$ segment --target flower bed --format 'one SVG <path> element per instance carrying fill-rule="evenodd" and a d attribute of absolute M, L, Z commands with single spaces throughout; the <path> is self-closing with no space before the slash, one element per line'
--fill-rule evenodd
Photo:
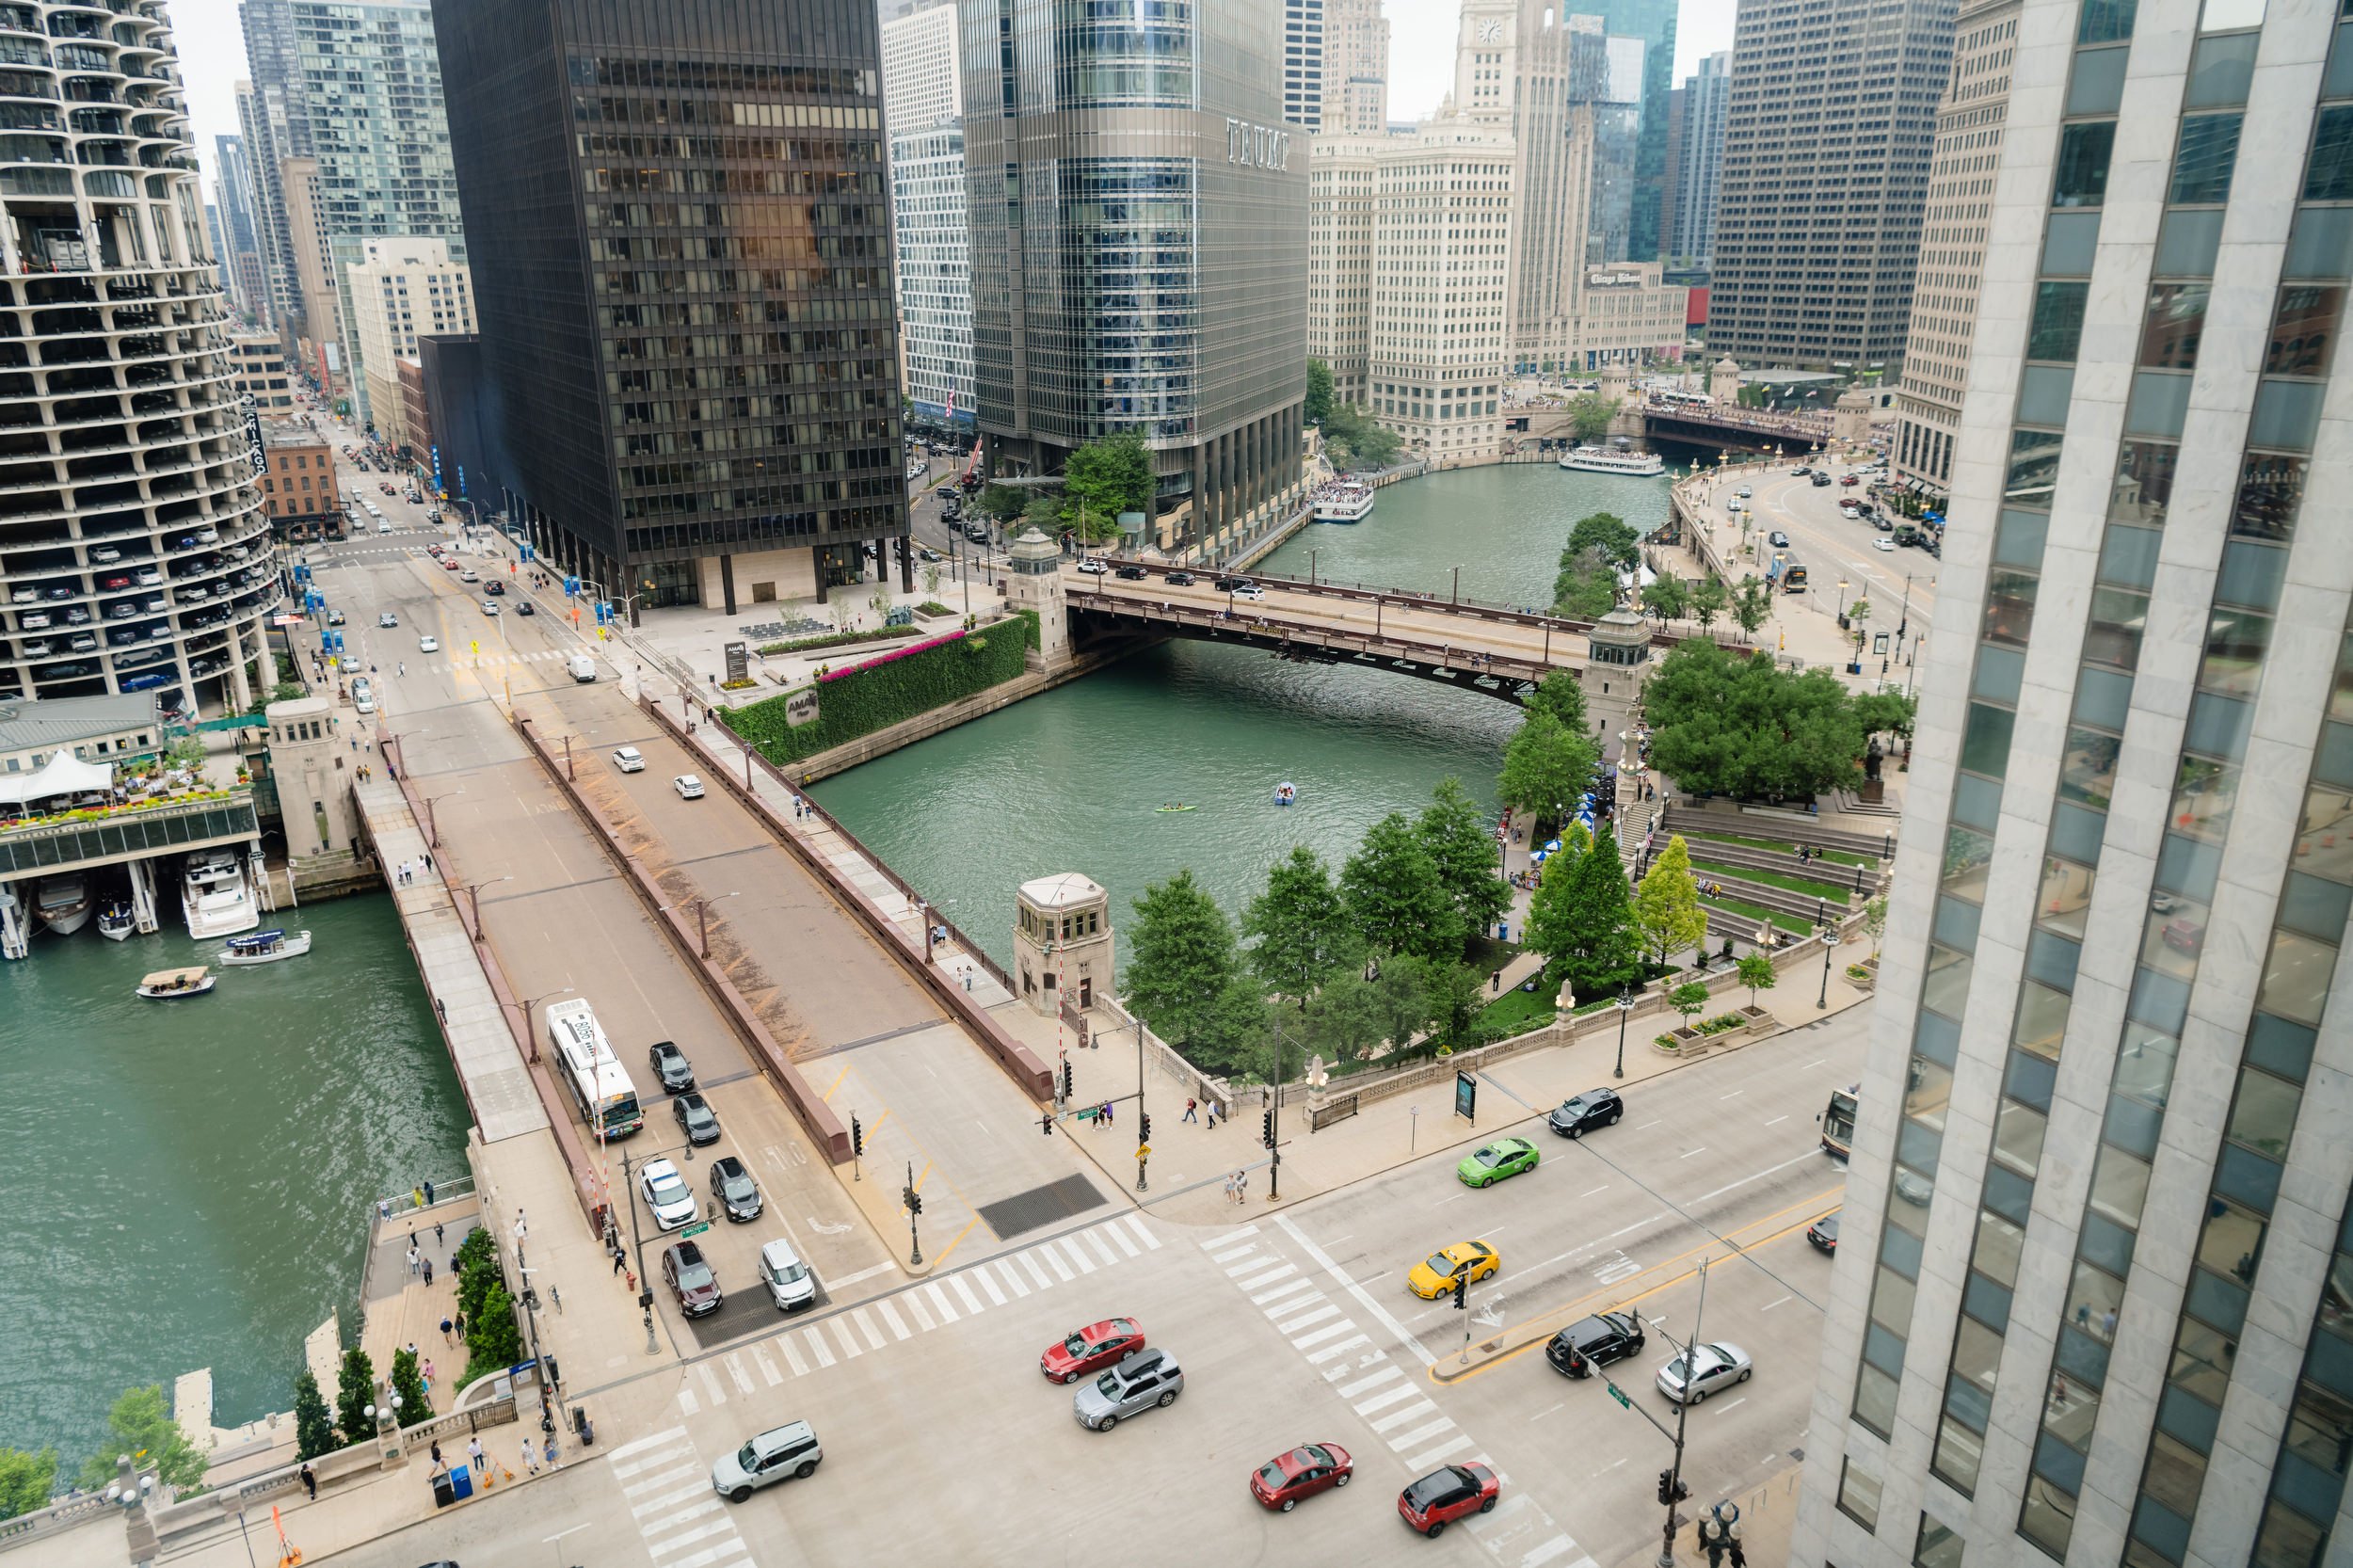
<path fill-rule="evenodd" d="M 763 656 L 778 656 L 865 642 L 894 638 L 907 634 L 906 628 L 871 628 L 826 633 L 765 645 L 756 650 Z"/>
<path fill-rule="evenodd" d="M 770 760 L 780 763 L 798 760 L 979 693 L 1021 674 L 1025 665 L 1023 640 L 1016 627 L 1000 622 L 984 635 L 956 631 L 840 669 L 821 671 L 814 686 L 795 688 L 799 694 L 816 693 L 820 716 L 795 728 L 786 716 L 793 693 L 775 696 L 720 715 L 723 722 Z"/>
<path fill-rule="evenodd" d="M 839 670 L 823 666 L 816 672 L 816 680 L 821 683 L 838 681 L 896 661 L 913 657 L 961 639 L 967 634 L 960 629 L 895 649 Z"/>

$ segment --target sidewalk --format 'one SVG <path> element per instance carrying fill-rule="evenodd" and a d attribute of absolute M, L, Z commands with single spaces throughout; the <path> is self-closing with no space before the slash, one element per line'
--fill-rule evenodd
<path fill-rule="evenodd" d="M 457 1380 L 464 1372 L 468 1353 L 462 1341 L 444 1342 L 439 1330 L 441 1320 L 456 1315 L 455 1254 L 479 1222 L 479 1205 L 471 1194 L 375 1224 L 359 1348 L 368 1354 L 379 1379 L 390 1375 L 395 1352 L 414 1343 L 421 1360 L 435 1367 L 428 1390 L 432 1409 L 439 1414 L 453 1408 Z M 420 1267 L 412 1273 L 406 1260 L 413 1234 L 421 1257 Z M 434 1274 L 429 1286 L 424 1278 L 422 1259 L 431 1259 Z M 322 1379 L 322 1388 L 332 1398 L 332 1381 Z"/>

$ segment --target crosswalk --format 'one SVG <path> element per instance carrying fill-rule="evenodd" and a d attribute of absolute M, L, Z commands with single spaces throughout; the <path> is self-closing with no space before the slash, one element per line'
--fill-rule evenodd
<path fill-rule="evenodd" d="M 1425 1383 L 1395 1361 L 1350 1314 L 1383 1319 L 1336 1269 L 1303 1241 L 1298 1251 L 1309 1260 L 1304 1267 L 1274 1236 L 1248 1224 L 1199 1242 L 1209 1257 L 1371 1429 L 1412 1478 L 1444 1464 L 1477 1462 L 1495 1471 L 1504 1485 L 1504 1496 L 1493 1512 L 1474 1516 L 1463 1525 L 1496 1560 L 1521 1568 L 1593 1568 L 1593 1560 L 1524 1492 L 1512 1490 L 1510 1477 L 1428 1395 Z M 1336 1302 L 1315 1278 L 1318 1268 L 1348 1300 Z"/>
<path fill-rule="evenodd" d="M 748 1559 L 748 1548 L 711 1484 L 709 1464 L 696 1454 L 683 1429 L 675 1427 L 614 1448 L 607 1457 L 636 1528 L 653 1562 L 660 1568 L 705 1568 Z"/>
<path fill-rule="evenodd" d="M 552 648 L 534 650 L 502 648 L 417 665 L 422 672 L 432 674 L 440 674 L 506 666 L 557 663 L 571 657 L 569 650 Z M 451 646 L 445 639 L 443 645 L 445 650 Z"/>
<path fill-rule="evenodd" d="M 685 1416 L 824 1369 L 955 1322 L 1112 1269 L 1164 1245 L 1142 1217 L 1131 1212 L 955 1272 L 811 1323 L 788 1328 L 756 1342 L 693 1364 L 676 1398 Z"/>

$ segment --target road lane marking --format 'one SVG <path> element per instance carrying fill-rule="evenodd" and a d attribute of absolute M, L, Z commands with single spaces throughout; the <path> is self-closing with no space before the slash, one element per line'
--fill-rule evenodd
<path fill-rule="evenodd" d="M 1144 1242 L 1148 1250 L 1158 1250 L 1162 1243 L 1157 1239 L 1140 1215 L 1130 1214 L 1127 1219 L 1127 1223 Z"/>
<path fill-rule="evenodd" d="M 767 1385 L 772 1387 L 779 1385 L 783 1380 L 783 1376 L 767 1354 L 764 1346 L 756 1344 L 750 1349 L 755 1363 L 759 1368 Z"/>
<path fill-rule="evenodd" d="M 1817 1060 L 1805 1064 L 1805 1067 L 1800 1070 L 1809 1070 L 1814 1067 L 1819 1066 L 1825 1063 L 1827 1059 L 1816 1059 Z"/>
<path fill-rule="evenodd" d="M 783 1352 L 796 1376 L 805 1376 L 808 1374 L 809 1368 L 790 1335 L 778 1335 L 775 1342 Z"/>
<path fill-rule="evenodd" d="M 1096 1232 L 1104 1227 L 1096 1226 L 1079 1234 L 1100 1256 L 1101 1262 L 1107 1266 L 1116 1264 L 1120 1259 L 1119 1255 L 1104 1242 Z"/>
<path fill-rule="evenodd" d="M 1304 1278 L 1295 1278 L 1249 1297 L 1252 1304 L 1263 1306 L 1268 1303 L 1302 1290 L 1314 1290 L 1312 1282 Z"/>
<path fill-rule="evenodd" d="M 1374 1412 L 1417 1394 L 1419 1390 L 1415 1385 L 1401 1381 L 1396 1386 L 1383 1390 L 1354 1404 L 1354 1408 L 1360 1416 L 1369 1416 Z M 1397 1375 L 1394 1368 L 1390 1368 L 1387 1375 Z M 1348 1389 L 1340 1390 L 1344 1398 L 1348 1396 Z"/>
<path fill-rule="evenodd" d="M 943 1285 L 937 1279 L 927 1282 L 921 1294 L 928 1298 L 935 1311 L 943 1322 L 952 1322 L 958 1320 L 959 1315 L 949 1302 Z"/>
<path fill-rule="evenodd" d="M 1688 1201 L 1686 1208 L 1712 1200 L 1749 1183 L 1778 1173 L 1796 1165 L 1818 1160 L 1822 1157 L 1819 1150 L 1811 1150 L 1761 1171 L 1751 1174 Z"/>
<path fill-rule="evenodd" d="M 887 1298 L 876 1304 L 879 1311 L 897 1339 L 904 1341 L 911 1336 L 911 1333 L 898 1315 L 892 1303 Z"/>
<path fill-rule="evenodd" d="M 966 1307 L 968 1316 L 976 1316 L 984 1310 L 984 1305 L 968 1283 L 967 1274 L 960 1272 L 950 1276 L 948 1282 Z"/>
<path fill-rule="evenodd" d="M 1745 1094 L 1745 1089 L 1729 1092 L 1719 1096 L 1720 1101 L 1740 1096 Z"/>
<path fill-rule="evenodd" d="M 849 1324 L 843 1318 L 836 1317 L 828 1323 L 847 1358 L 855 1358 L 864 1352 L 849 1330 Z"/>
<path fill-rule="evenodd" d="M 1403 1377 L 1402 1370 L 1392 1365 L 1385 1367 L 1352 1384 L 1342 1385 L 1338 1391 L 1344 1399 L 1353 1399 L 1359 1393 L 1378 1387 L 1382 1384 Z"/>
<path fill-rule="evenodd" d="M 884 1347 L 886 1341 L 864 1307 L 853 1310 L 850 1315 L 869 1342 L 869 1348 L 878 1350 Z"/>
<path fill-rule="evenodd" d="M 1363 1334 L 1357 1334 L 1350 1337 L 1334 1343 L 1313 1352 L 1307 1358 L 1312 1365 L 1320 1366 L 1326 1361 L 1351 1352 L 1358 1348 L 1371 1344 L 1369 1336 Z"/>
<path fill-rule="evenodd" d="M 1640 1126 L 1636 1130 L 1644 1130 L 1650 1128 L 1661 1125 L 1663 1119 L 1655 1119 Z"/>
<path fill-rule="evenodd" d="M 806 1346 L 815 1356 L 820 1367 L 830 1367 L 836 1364 L 834 1357 L 825 1345 L 817 1328 L 813 1325 L 801 1330 L 801 1337 Z"/>
<path fill-rule="evenodd" d="M 1565 1401 L 1554 1405 L 1537 1413 L 1529 1418 L 1531 1422 L 1542 1419 L 1545 1416 L 1565 1408 Z"/>
<path fill-rule="evenodd" d="M 1128 1236 L 1125 1226 L 1115 1221 L 1096 1227 L 1088 1234 L 1092 1236 L 1097 1232 L 1106 1233 L 1128 1257 L 1139 1256 L 1142 1250 Z"/>
<path fill-rule="evenodd" d="M 1767 1127 L 1773 1126 L 1789 1119 L 1787 1113 L 1771 1119 L 1763 1125 Z"/>
<path fill-rule="evenodd" d="M 1725 1403 L 1715 1406 L 1716 1411 L 1720 1414 L 1730 1410 L 1746 1401 L 1746 1396 L 1742 1396 Z"/>
<path fill-rule="evenodd" d="M 1096 1265 L 1071 1237 L 1064 1237 L 1048 1246 L 1058 1245 L 1080 1272 L 1090 1274 L 1096 1271 Z"/>
<path fill-rule="evenodd" d="M 1326 1340 L 1353 1330 L 1355 1326 L 1353 1320 L 1343 1320 L 1340 1323 L 1318 1329 L 1313 1334 L 1289 1336 L 1295 1348 L 1305 1351 Z"/>
<path fill-rule="evenodd" d="M 1026 1264 L 1033 1257 L 1042 1256 L 1063 1284 L 1071 1282 L 1076 1276 L 1050 1242 L 1021 1255 Z M 1041 1276 L 1041 1286 L 1049 1283 Z"/>
<path fill-rule="evenodd" d="M 917 1320 L 921 1331 L 930 1332 L 937 1326 L 920 1298 L 912 1292 L 904 1298 L 905 1303 Z"/>
<path fill-rule="evenodd" d="M 1441 1416 L 1386 1441 L 1392 1451 L 1402 1453 L 1418 1448 L 1447 1432 L 1457 1430 L 1451 1418 Z M 1462 1440 L 1466 1444 L 1470 1441 L 1465 1437 Z"/>
<path fill-rule="evenodd" d="M 894 1272 L 899 1267 L 895 1262 L 886 1261 L 850 1274 L 833 1277 L 828 1282 L 829 1288 L 839 1289 L 878 1275 Z"/>
<path fill-rule="evenodd" d="M 1694 1148 L 1678 1157 L 1679 1160 L 1685 1160 L 1705 1152 L 1706 1146 L 1703 1145 Z"/>
<path fill-rule="evenodd" d="M 1772 1310 L 1773 1308 L 1789 1301 L 1795 1299 L 1794 1295 L 1785 1295 L 1759 1309 L 1760 1312 Z"/>
<path fill-rule="evenodd" d="M 1025 1298 L 1032 1293 L 1030 1286 L 1024 1281 L 1010 1258 L 1000 1258 L 994 1261 L 994 1270 L 1001 1278 L 1005 1288 L 1013 1291 L 1016 1296 Z"/>
<path fill-rule="evenodd" d="M 726 1402 L 726 1397 L 720 1386 L 716 1375 L 709 1362 L 703 1362 L 696 1365 L 696 1370 L 703 1382 L 711 1403 L 715 1406 L 722 1405 Z"/>
<path fill-rule="evenodd" d="M 1588 1198 L 1609 1190 L 1609 1183 L 1605 1183 L 1581 1194 L 1579 1199 Z"/>

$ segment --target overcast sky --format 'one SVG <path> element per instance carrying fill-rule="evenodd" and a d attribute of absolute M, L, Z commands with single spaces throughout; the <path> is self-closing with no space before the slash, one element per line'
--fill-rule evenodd
<path fill-rule="evenodd" d="M 235 0 L 174 0 L 171 8 L 200 152 L 210 177 L 215 136 L 237 132 L 232 84 L 248 73 Z M 1400 120 L 1417 119 L 1434 110 L 1450 86 L 1459 0 L 1386 0 L 1385 9 L 1391 23 L 1391 118 Z M 1680 0 L 1675 81 L 1691 72 L 1698 56 L 1730 47 L 1736 0 Z"/>

